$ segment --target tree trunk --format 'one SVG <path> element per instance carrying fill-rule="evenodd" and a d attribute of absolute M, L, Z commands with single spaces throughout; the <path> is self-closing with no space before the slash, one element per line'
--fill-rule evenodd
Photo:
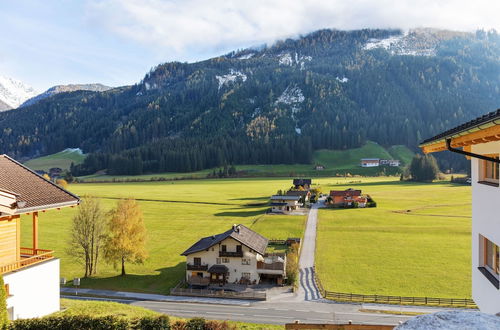
<path fill-rule="evenodd" d="M 125 270 L 125 259 L 126 258 L 122 257 L 122 268 L 121 275 L 124 276 L 126 275 Z"/>

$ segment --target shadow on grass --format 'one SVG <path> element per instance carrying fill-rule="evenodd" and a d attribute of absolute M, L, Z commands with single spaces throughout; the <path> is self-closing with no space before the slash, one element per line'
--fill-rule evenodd
<path fill-rule="evenodd" d="M 252 217 L 262 215 L 265 213 L 265 210 L 260 209 L 258 210 L 250 210 L 232 211 L 228 211 L 216 213 L 214 214 L 215 216 L 226 217 Z"/>
<path fill-rule="evenodd" d="M 229 200 L 239 200 L 243 201 L 250 200 L 267 200 L 270 198 L 266 196 L 262 196 L 264 197 L 252 197 L 238 198 L 234 198 Z"/>
<path fill-rule="evenodd" d="M 136 292 L 160 294 L 168 295 L 171 288 L 178 284 L 178 282 L 182 280 L 185 275 L 186 263 L 184 262 L 180 262 L 175 266 L 156 269 L 157 274 L 146 274 L 142 275 L 138 274 L 128 274 L 124 276 L 119 275 L 110 277 L 101 277 L 81 278 L 81 288 Z M 117 274 L 119 274 L 121 270 L 117 270 Z M 127 263 L 125 266 L 127 271 Z"/>

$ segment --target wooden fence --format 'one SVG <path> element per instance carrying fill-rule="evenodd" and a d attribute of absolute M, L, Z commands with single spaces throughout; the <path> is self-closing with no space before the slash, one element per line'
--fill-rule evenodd
<path fill-rule="evenodd" d="M 371 303 L 406 305 L 455 307 L 478 308 L 472 299 L 450 298 L 419 297 L 392 296 L 384 295 L 371 295 L 347 293 L 329 291 L 325 290 L 314 269 L 313 271 L 316 284 L 321 294 L 324 298 L 342 302 Z"/>
<path fill-rule="evenodd" d="M 206 297 L 215 298 L 243 299 L 256 300 L 266 300 L 266 293 L 264 292 L 254 291 L 240 292 L 221 290 L 200 289 L 182 288 L 173 288 L 169 291 L 171 295 L 184 296 Z"/>

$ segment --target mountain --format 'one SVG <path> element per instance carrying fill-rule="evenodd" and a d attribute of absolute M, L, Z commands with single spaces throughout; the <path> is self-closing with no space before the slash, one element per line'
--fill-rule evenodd
<path fill-rule="evenodd" d="M 310 163 L 313 151 L 321 149 L 349 149 L 359 147 L 369 140 L 384 146 L 403 145 L 415 150 L 422 139 L 496 108 L 500 103 L 500 38 L 496 31 L 469 33 L 428 29 L 417 29 L 405 32 L 398 30 L 359 30 L 355 31 L 321 30 L 299 38 L 279 41 L 272 46 L 246 49 L 196 63 L 173 62 L 161 64 L 151 70 L 139 83 L 102 92 L 80 91 L 58 94 L 17 110 L 0 114 L 0 151 L 20 158 L 51 154 L 69 147 L 79 147 L 88 155 L 83 163 L 73 168 L 76 174 L 87 174 L 106 168 L 110 174 L 139 174 L 145 172 L 181 171 L 186 172 L 230 164 L 275 164 Z M 442 162 L 443 166 L 457 168 L 460 160 L 449 158 Z"/>
<path fill-rule="evenodd" d="M 59 85 L 51 87 L 50 89 L 27 100 L 20 105 L 22 107 L 32 105 L 41 100 L 57 94 L 66 92 L 83 91 L 92 91 L 101 92 L 106 91 L 112 88 L 101 84 L 69 84 L 67 85 Z"/>
<path fill-rule="evenodd" d="M 17 80 L 0 75 L 0 111 L 10 110 L 16 108 L 22 104 L 26 100 L 39 94 L 31 87 Z"/>

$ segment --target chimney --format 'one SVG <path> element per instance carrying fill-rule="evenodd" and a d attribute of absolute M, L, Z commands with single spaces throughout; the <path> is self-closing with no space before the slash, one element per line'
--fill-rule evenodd
<path fill-rule="evenodd" d="M 233 228 L 232 226 L 234 232 L 240 233 L 239 232 L 239 225 L 235 224 L 233 224 Z"/>

